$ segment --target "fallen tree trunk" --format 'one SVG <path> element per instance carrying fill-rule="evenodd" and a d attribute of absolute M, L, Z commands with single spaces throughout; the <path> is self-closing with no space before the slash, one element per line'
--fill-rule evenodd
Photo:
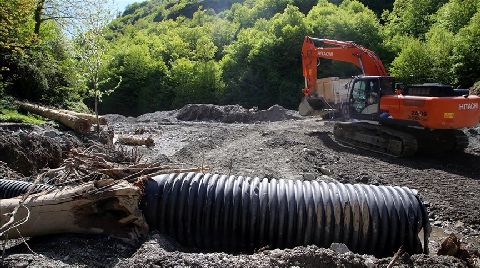
<path fill-rule="evenodd" d="M 131 136 L 118 136 L 117 141 L 119 143 L 124 145 L 135 146 L 144 146 L 142 145 L 148 146 L 146 147 L 154 146 L 154 140 L 150 137 L 146 138 Z"/>
<path fill-rule="evenodd" d="M 37 105 L 21 102 L 17 102 L 20 108 L 29 112 L 40 115 L 49 119 L 54 120 L 70 128 L 79 133 L 84 134 L 90 131 L 91 127 L 91 123 L 87 120 L 70 114 L 64 113 L 58 110 L 48 108 Z"/>
<path fill-rule="evenodd" d="M 86 120 L 89 121 L 90 124 L 97 124 L 97 122 L 96 115 L 92 114 L 85 113 L 81 113 L 73 111 L 61 109 L 59 111 L 64 113 L 72 115 Z M 105 117 L 99 116 L 99 124 L 102 125 L 107 125 L 107 121 Z"/>
<path fill-rule="evenodd" d="M 143 215 L 138 206 L 142 194 L 139 188 L 125 181 L 103 180 L 104 181 L 91 182 L 72 188 L 31 195 L 22 202 L 22 197 L 11 199 L 3 199 L 0 203 L 0 221 L 1 231 L 11 239 L 16 238 L 65 233 L 100 234 L 107 234 L 128 240 L 135 240 L 148 231 Z M 3 225 L 13 220 L 14 223 L 25 222 L 17 227 L 8 229 Z"/>

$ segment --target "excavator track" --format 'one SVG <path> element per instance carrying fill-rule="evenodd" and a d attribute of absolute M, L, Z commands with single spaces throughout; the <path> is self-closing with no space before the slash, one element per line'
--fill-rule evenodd
<path fill-rule="evenodd" d="M 335 124 L 334 129 L 334 136 L 337 141 L 356 147 L 396 157 L 406 157 L 414 155 L 417 151 L 418 147 L 416 138 L 411 134 L 388 127 L 380 125 L 371 124 L 363 122 L 340 122 Z"/>
<path fill-rule="evenodd" d="M 372 124 L 365 122 L 337 122 L 334 127 L 334 136 L 337 141 L 356 147 L 396 157 L 407 157 L 412 156 L 418 153 L 427 154 L 437 154 L 451 152 L 459 152 L 464 150 L 468 145 L 468 137 L 460 130 L 430 130 L 404 127 L 400 127 Z"/>

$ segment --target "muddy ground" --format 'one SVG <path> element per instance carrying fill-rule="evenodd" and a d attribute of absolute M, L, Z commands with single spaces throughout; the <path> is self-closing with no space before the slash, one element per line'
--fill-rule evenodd
<path fill-rule="evenodd" d="M 320 178 L 325 174 L 340 182 L 378 184 L 406 186 L 418 190 L 428 206 L 433 231 L 430 246 L 433 255 L 439 247 L 439 243 L 451 232 L 457 234 L 469 249 L 480 250 L 480 129 L 465 130 L 470 138 L 470 144 L 465 153 L 432 156 L 422 155 L 407 159 L 400 159 L 346 147 L 335 142 L 332 136 L 333 123 L 316 118 L 300 118 L 296 113 L 277 106 L 268 111 L 246 110 L 237 106 L 222 107 L 193 105 L 177 111 L 146 114 L 134 119 L 113 114 L 107 116 L 110 126 L 117 133 L 143 133 L 139 136 L 151 136 L 155 142 L 155 147 L 141 149 L 143 160 L 187 165 L 208 166 L 212 172 L 250 176 L 305 179 Z M 313 246 L 284 250 L 266 250 L 252 255 L 244 254 L 208 253 L 193 249 L 186 249 L 157 234 L 151 234 L 139 245 L 130 245 L 112 238 L 69 235 L 30 239 L 28 243 L 35 255 L 20 241 L 10 242 L 2 265 L 8 267 L 45 266 L 62 266 L 89 267 L 93 266 L 144 267 L 186 266 L 201 267 L 262 267 L 273 266 L 328 267 L 332 266 L 363 267 L 386 266 L 390 260 L 358 255 L 352 253 L 340 254 L 328 249 L 321 249 Z M 398 263 L 404 267 L 415 266 L 431 267 L 456 266 L 461 267 L 467 264 L 453 257 L 415 255 L 402 258 Z"/>

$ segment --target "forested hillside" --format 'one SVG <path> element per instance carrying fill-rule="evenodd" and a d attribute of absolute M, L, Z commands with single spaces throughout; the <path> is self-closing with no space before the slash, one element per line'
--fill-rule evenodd
<path fill-rule="evenodd" d="M 107 26 L 104 37 L 107 48 L 102 58 L 102 67 L 99 74 L 106 83 L 99 83 L 99 89 L 105 91 L 115 89 L 111 95 L 105 97 L 100 107 L 102 112 L 135 115 L 152 111 L 174 109 L 188 103 L 240 104 L 247 107 L 257 106 L 263 108 L 276 104 L 295 109 L 300 101 L 303 84 L 300 53 L 304 35 L 333 39 L 354 41 L 369 48 L 378 54 L 392 75 L 405 83 L 440 82 L 462 87 L 472 87 L 480 78 L 480 0 L 398 0 L 394 1 L 316 0 L 151 0 L 131 5 Z M 40 0 L 1 0 L 0 38 L 1 68 L 0 93 L 59 106 L 72 105 L 88 98 L 85 82 L 78 67 L 81 58 L 75 56 L 72 43 L 83 45 L 76 38 L 66 34 L 62 25 L 51 19 L 35 34 L 35 8 Z M 346 64 L 322 61 L 318 76 L 352 76 L 361 72 Z"/>

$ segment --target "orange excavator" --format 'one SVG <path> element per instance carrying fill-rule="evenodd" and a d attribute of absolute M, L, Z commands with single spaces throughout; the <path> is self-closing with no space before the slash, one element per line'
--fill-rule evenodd
<path fill-rule="evenodd" d="M 434 83 L 406 86 L 401 89 L 396 86 L 394 77 L 388 76 L 383 64 L 375 53 L 368 49 L 352 42 L 305 37 L 302 49 L 303 73 L 305 79 L 304 102 L 313 103 L 320 103 L 323 98 L 316 93 L 318 63 L 320 58 L 352 63 L 362 71 L 363 75 L 355 77 L 347 84 L 348 90 L 347 98 L 341 107 L 343 116 L 349 120 L 345 122 L 336 122 L 334 128 L 334 136 L 336 140 L 357 147 L 398 157 L 412 156 L 418 152 L 439 153 L 465 149 L 468 145 L 468 139 L 461 128 L 476 127 L 480 120 L 480 97 L 467 94 L 468 90 L 454 89 L 450 86 Z M 323 42 L 323 46 L 317 47 L 314 42 Z"/>

